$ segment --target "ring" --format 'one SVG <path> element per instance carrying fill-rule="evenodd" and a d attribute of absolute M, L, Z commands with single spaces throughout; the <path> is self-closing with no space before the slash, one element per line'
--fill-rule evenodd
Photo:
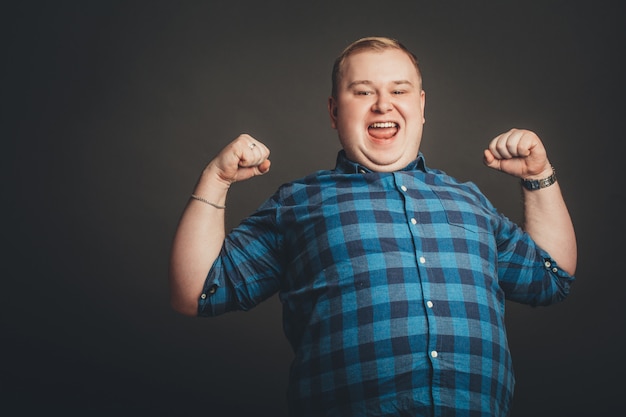
<path fill-rule="evenodd" d="M 251 143 L 247 146 L 251 149 L 253 149 L 256 145 L 255 143 Z"/>

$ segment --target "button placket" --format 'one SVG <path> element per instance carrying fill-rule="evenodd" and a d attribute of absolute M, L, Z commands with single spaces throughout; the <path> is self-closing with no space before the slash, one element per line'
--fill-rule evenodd
<path fill-rule="evenodd" d="M 427 260 L 425 256 L 427 254 L 422 252 L 421 240 L 419 238 L 420 232 L 418 228 L 421 226 L 418 220 L 418 215 L 419 211 L 412 205 L 418 203 L 421 195 L 418 189 L 414 198 L 411 198 L 408 194 L 409 188 L 404 184 L 397 184 L 397 188 L 405 198 L 406 205 L 405 208 L 409 226 L 416 242 L 415 251 L 417 265 L 420 271 L 420 275 L 428 273 L 426 266 Z M 424 300 L 424 304 L 427 311 L 427 316 L 432 316 L 433 320 L 428 319 L 429 327 L 429 348 L 427 351 L 430 358 L 434 365 L 441 358 L 440 354 L 436 349 L 437 344 L 436 319 L 436 313 L 434 309 L 434 303 L 430 298 L 428 291 L 423 292 Z"/>
<path fill-rule="evenodd" d="M 218 286 L 217 284 L 212 284 L 207 290 L 207 291 L 201 294 L 200 298 L 204 300 L 205 299 L 210 295 L 212 295 L 216 293 Z"/>

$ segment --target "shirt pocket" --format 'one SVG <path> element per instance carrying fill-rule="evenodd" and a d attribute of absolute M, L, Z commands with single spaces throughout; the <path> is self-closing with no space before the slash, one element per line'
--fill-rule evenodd
<path fill-rule="evenodd" d="M 440 192 L 434 191 L 442 207 L 447 223 L 454 228 L 460 228 L 466 233 L 481 235 L 493 235 L 493 231 L 490 225 L 490 212 L 479 202 L 460 192 L 456 193 L 450 192 Z M 480 236 L 481 240 L 488 236 Z"/>

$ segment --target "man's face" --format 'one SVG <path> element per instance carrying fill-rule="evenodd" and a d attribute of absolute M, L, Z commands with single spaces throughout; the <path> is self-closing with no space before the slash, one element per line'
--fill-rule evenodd
<path fill-rule="evenodd" d="M 328 107 L 331 119 L 331 126 L 338 131 L 339 140 L 349 159 L 377 172 L 389 172 L 398 170 L 403 168 L 416 158 L 421 141 L 424 116 L 425 94 L 421 88 L 421 80 L 414 65 L 408 56 L 401 50 L 389 49 L 382 52 L 368 51 L 359 52 L 347 58 L 338 86 L 336 99 L 330 97 Z"/>

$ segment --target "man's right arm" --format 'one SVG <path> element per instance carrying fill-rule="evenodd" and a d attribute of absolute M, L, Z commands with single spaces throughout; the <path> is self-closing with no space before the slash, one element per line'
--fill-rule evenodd
<path fill-rule="evenodd" d="M 232 183 L 266 173 L 270 168 L 269 149 L 249 135 L 243 134 L 224 148 L 204 169 L 192 194 L 200 199 L 190 199 L 180 219 L 173 241 L 170 260 L 169 274 L 171 305 L 178 312 L 192 316 L 197 315 L 197 302 L 207 275 L 213 263 L 219 254 L 225 237 L 224 210 L 228 189 Z"/>

